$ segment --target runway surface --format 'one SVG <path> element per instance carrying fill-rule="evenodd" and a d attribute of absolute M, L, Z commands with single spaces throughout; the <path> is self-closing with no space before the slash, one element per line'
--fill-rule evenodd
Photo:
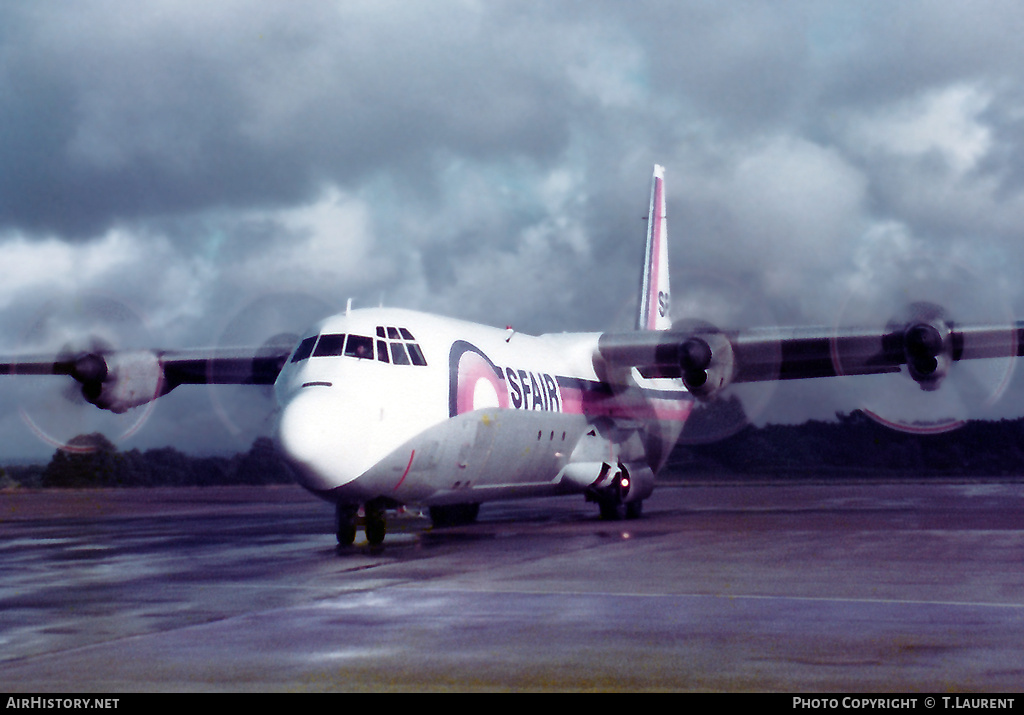
<path fill-rule="evenodd" d="M 639 521 L 603 522 L 581 497 L 484 505 L 476 525 L 435 531 L 417 514 L 398 514 L 382 547 L 369 547 L 360 531 L 355 547 L 338 551 L 331 536 L 332 508 L 294 487 L 0 493 L 0 692 L 469 690 L 956 691 L 1017 691 L 1024 681 L 1024 484 L 818 483 L 697 485 L 658 488 Z"/>

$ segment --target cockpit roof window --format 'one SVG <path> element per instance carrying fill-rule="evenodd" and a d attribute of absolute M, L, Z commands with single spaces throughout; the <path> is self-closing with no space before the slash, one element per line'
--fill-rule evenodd
<path fill-rule="evenodd" d="M 416 343 L 409 343 L 407 346 L 412 363 L 418 366 L 425 366 L 427 363 L 419 347 Z"/>
<path fill-rule="evenodd" d="M 403 343 L 394 342 L 391 343 L 392 357 L 392 362 L 397 365 L 407 365 L 411 363 Z"/>

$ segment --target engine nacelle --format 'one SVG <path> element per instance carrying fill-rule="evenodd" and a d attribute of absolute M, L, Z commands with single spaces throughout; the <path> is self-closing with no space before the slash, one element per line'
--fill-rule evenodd
<path fill-rule="evenodd" d="M 899 342 L 893 348 L 901 349 L 910 375 L 923 390 L 930 391 L 937 390 L 946 376 L 954 360 L 954 343 L 952 329 L 945 319 L 943 310 L 937 306 L 926 303 L 916 303 L 910 307 L 912 317 L 903 323 L 898 333 L 889 338 Z"/>
<path fill-rule="evenodd" d="M 76 357 L 70 374 L 82 385 L 82 393 L 86 400 L 100 408 L 120 414 L 133 407 L 148 403 L 166 393 L 163 368 L 157 355 L 147 350 L 133 350 L 106 355 L 95 353 L 86 353 Z"/>
<path fill-rule="evenodd" d="M 681 378 L 692 394 L 701 399 L 709 399 L 733 381 L 735 370 L 735 352 L 728 336 L 711 324 L 702 321 L 684 320 L 675 323 L 669 331 L 641 331 L 625 334 L 606 333 L 599 338 L 598 347 L 601 360 L 608 366 L 615 368 L 638 368 L 644 378 Z"/>
<path fill-rule="evenodd" d="M 904 350 L 909 373 L 922 389 L 928 391 L 936 390 L 947 375 L 952 362 L 952 332 L 944 323 L 920 323 L 909 326 L 904 332 Z"/>
<path fill-rule="evenodd" d="M 679 345 L 678 359 L 683 381 L 689 391 L 695 396 L 702 399 L 709 399 L 729 385 L 733 377 L 735 361 L 731 343 L 725 335 L 719 332 L 703 331 L 693 334 Z"/>

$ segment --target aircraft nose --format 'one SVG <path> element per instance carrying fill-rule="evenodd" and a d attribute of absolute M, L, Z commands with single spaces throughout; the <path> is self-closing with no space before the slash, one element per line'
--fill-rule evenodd
<path fill-rule="evenodd" d="M 308 488 L 318 491 L 331 490 L 354 480 L 359 474 L 354 463 L 344 457 L 345 444 L 358 444 L 358 436 L 351 433 L 356 426 L 339 407 L 337 396 L 332 394 L 332 387 L 315 386 L 302 389 L 283 406 L 278 423 L 277 435 L 279 445 L 298 471 L 300 482 Z"/>

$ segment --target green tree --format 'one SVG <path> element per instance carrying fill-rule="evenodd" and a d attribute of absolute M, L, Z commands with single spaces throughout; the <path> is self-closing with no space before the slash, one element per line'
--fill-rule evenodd
<path fill-rule="evenodd" d="M 43 473 L 42 486 L 70 488 L 120 486 L 126 484 L 129 480 L 124 461 L 118 453 L 115 446 L 101 433 L 76 436 L 63 448 L 56 451 Z"/>
<path fill-rule="evenodd" d="M 233 466 L 234 479 L 238 484 L 256 484 L 289 483 L 294 481 L 293 474 L 278 452 L 272 440 L 266 437 L 258 437 L 254 442 L 248 452 L 235 458 Z"/>

